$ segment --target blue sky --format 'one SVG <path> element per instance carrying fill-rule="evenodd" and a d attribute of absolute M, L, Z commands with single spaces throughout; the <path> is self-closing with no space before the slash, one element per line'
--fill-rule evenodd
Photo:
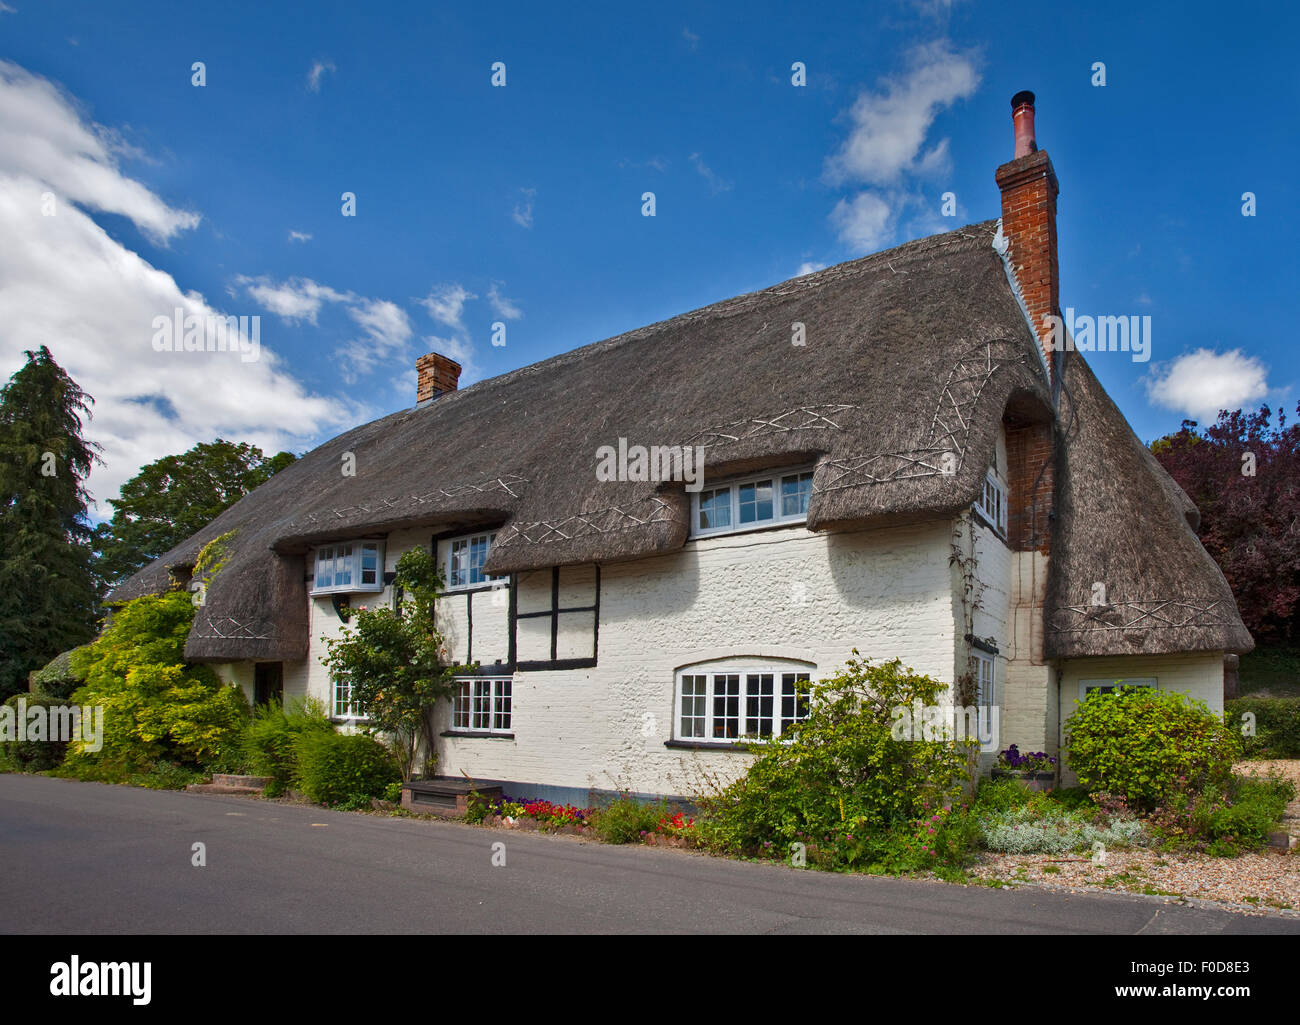
<path fill-rule="evenodd" d="M 1031 18 L 1022 5 L 947 3 L 676 5 L 611 10 L 611 5 L 199 4 L 3 1 L 0 6 L 0 374 L 18 368 L 23 350 L 43 343 L 98 401 L 89 432 L 109 461 L 91 480 L 103 500 L 145 462 L 219 436 L 302 451 L 348 427 L 413 403 L 415 356 L 437 348 L 465 363 L 462 385 L 715 301 L 924 235 L 999 215 L 994 169 L 1012 155 L 1009 96 L 1025 87 L 1038 93 L 1038 143 L 1051 154 L 1061 185 L 1059 220 L 1062 303 L 1086 314 L 1150 314 L 1153 350 L 1149 364 L 1120 353 L 1094 354 L 1093 368 L 1146 441 L 1219 404 L 1296 403 L 1287 318 L 1296 290 L 1297 26 L 1294 9 L 1244 4 L 1049 4 Z M 181 299 L 189 310 L 261 316 L 261 359 L 153 352 L 151 318 Z M 958 217 L 940 216 L 942 193 L 956 193 Z M 356 217 L 341 216 L 341 193 L 356 194 Z M 506 87 L 491 86 L 493 61 L 506 63 Z M 792 62 L 805 62 L 807 86 L 792 86 Z M 507 324 L 506 345 L 490 344 L 492 322 Z M 1242 217 L 1242 193 L 1256 194 L 1257 216 Z M 656 217 L 641 216 L 644 191 L 656 193 Z M 206 85 L 192 85 L 193 61 L 205 63 Z M 1093 86 L 1093 62 L 1105 62 L 1106 85 Z"/>

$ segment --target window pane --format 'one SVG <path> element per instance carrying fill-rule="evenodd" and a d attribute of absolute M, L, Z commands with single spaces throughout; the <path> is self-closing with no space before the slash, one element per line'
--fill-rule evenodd
<path fill-rule="evenodd" d="M 494 700 L 493 729 L 498 730 L 510 730 L 511 724 L 512 679 L 504 679 L 495 681 L 496 692 Z"/>
<path fill-rule="evenodd" d="M 787 517 L 806 515 L 811 492 L 812 474 L 806 473 L 782 477 L 781 496 L 782 500 L 781 515 Z"/>
<path fill-rule="evenodd" d="M 353 563 L 353 545 L 342 545 L 337 547 L 334 569 L 334 587 L 345 587 L 352 585 Z"/>
<path fill-rule="evenodd" d="M 774 674 L 748 674 L 746 680 L 746 711 L 744 732 L 746 735 L 771 736 L 773 732 L 773 694 Z"/>
<path fill-rule="evenodd" d="M 454 697 L 453 710 L 453 729 L 470 729 L 471 715 L 471 683 L 467 681 L 459 682 L 458 689 Z"/>
<path fill-rule="evenodd" d="M 806 719 L 809 713 L 808 682 L 811 674 L 805 673 L 783 673 L 782 677 L 780 726 L 782 734 L 793 722 Z"/>
<path fill-rule="evenodd" d="M 448 586 L 462 586 L 467 582 L 464 564 L 467 543 L 464 539 L 452 541 L 450 549 L 448 576 Z"/>
<path fill-rule="evenodd" d="M 374 585 L 378 583 L 378 546 L 373 544 L 366 544 L 361 546 L 360 573 L 360 582 L 364 585 Z"/>
<path fill-rule="evenodd" d="M 484 680 L 475 680 L 473 686 L 472 729 L 479 730 L 490 730 L 491 714 L 492 682 Z"/>
<path fill-rule="evenodd" d="M 698 529 L 704 530 L 731 526 L 731 493 L 729 487 L 702 491 L 699 500 L 699 518 Z"/>
<path fill-rule="evenodd" d="M 739 485 L 739 523 L 744 524 L 774 519 L 773 502 L 773 488 L 771 480 L 767 480 Z"/>
<path fill-rule="evenodd" d="M 706 714 L 707 678 L 702 675 L 690 675 L 682 677 L 681 718 L 680 734 L 681 738 L 698 738 L 702 739 L 706 737 Z"/>
<path fill-rule="evenodd" d="M 713 710 L 713 739 L 733 739 L 739 736 L 740 679 L 738 674 L 720 675 L 713 676 L 714 689 Z"/>

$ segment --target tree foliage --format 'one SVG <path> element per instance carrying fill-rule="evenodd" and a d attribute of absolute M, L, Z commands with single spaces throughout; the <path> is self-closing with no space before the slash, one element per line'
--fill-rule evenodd
<path fill-rule="evenodd" d="M 116 584 L 200 530 L 234 503 L 297 458 L 286 451 L 267 458 L 257 446 L 218 439 L 210 443 L 200 443 L 181 455 L 169 455 L 146 466 L 123 485 L 119 498 L 108 500 L 114 511 L 111 519 L 95 528 L 94 541 L 98 554 L 97 569 L 106 585 Z"/>
<path fill-rule="evenodd" d="M 0 392 L 0 698 L 26 688 L 26 675 L 66 649 L 84 643 L 93 635 L 96 615 L 96 590 L 91 567 L 85 481 L 98 458 L 96 446 L 81 437 L 93 401 L 57 364 L 45 346 L 25 353 L 27 361 Z"/>
<path fill-rule="evenodd" d="M 1201 515 L 1198 536 L 1224 573 L 1234 593 L 1245 624 L 1259 642 L 1292 643 L 1300 640 L 1300 423 L 1287 424 L 1284 410 L 1278 410 L 1275 423 L 1268 405 L 1253 413 L 1222 411 L 1216 424 L 1200 431 L 1195 421 L 1184 421 L 1180 430 L 1151 444 L 1152 452 L 1198 507 Z"/>

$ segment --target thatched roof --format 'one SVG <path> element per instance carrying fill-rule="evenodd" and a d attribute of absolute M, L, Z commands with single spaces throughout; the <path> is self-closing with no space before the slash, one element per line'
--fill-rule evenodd
<path fill-rule="evenodd" d="M 1180 651 L 1249 651 L 1254 646 L 1223 573 L 1202 546 L 1193 528 L 1200 518 L 1194 504 L 1140 441 L 1079 353 L 1068 353 L 1059 421 L 1065 439 L 1055 498 L 1056 519 L 1047 597 L 1046 656 L 1052 658 L 1123 654 L 1157 654 Z"/>
<path fill-rule="evenodd" d="M 997 222 L 987 222 L 911 243 L 720 303 L 537 363 L 354 429 L 310 452 L 221 515 L 209 527 L 121 585 L 110 598 L 116 602 L 168 586 L 168 567 L 191 565 L 204 542 L 235 529 L 228 565 L 212 582 L 186 647 L 187 657 L 212 660 L 303 657 L 307 648 L 303 556 L 313 544 L 421 525 L 436 529 L 499 527 L 487 569 L 496 572 L 636 558 L 679 548 L 687 536 L 689 498 L 681 485 L 596 480 L 596 451 L 602 445 L 703 445 L 709 475 L 815 461 L 809 528 L 947 516 L 973 502 L 994 452 L 999 423 L 1009 405 L 1023 415 L 1051 418 L 1044 366 L 992 244 Z M 806 344 L 791 344 L 794 322 L 805 324 Z M 355 455 L 356 476 L 341 473 L 344 453 Z M 944 454 L 951 452 L 956 473 L 942 473 Z"/>

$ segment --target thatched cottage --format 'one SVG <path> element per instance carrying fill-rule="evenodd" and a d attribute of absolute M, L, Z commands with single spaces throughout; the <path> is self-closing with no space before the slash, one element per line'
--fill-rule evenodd
<path fill-rule="evenodd" d="M 586 802 L 591 790 L 686 794 L 698 769 L 734 776 L 748 760 L 737 740 L 749 733 L 777 735 L 800 713 L 795 684 L 836 671 L 855 648 L 943 679 L 999 726 L 998 744 L 1058 751 L 1062 722 L 1086 689 L 1119 681 L 1184 691 L 1221 709 L 1224 655 L 1253 647 L 1224 577 L 1193 533 L 1198 511 L 1132 432 L 1080 352 L 1053 349 L 1045 316 L 1058 313 L 1055 170 L 1034 141 L 1032 93 L 1014 98 L 1015 157 L 997 170 L 1002 216 L 733 298 L 458 390 L 459 366 L 437 353 L 420 358 L 417 404 L 322 444 L 115 590 L 114 602 L 161 590 L 186 577 L 204 543 L 237 530 L 228 563 L 209 585 L 185 647 L 189 659 L 211 663 L 252 698 L 316 694 L 347 724 L 356 711 L 322 666 L 323 637 L 340 630 L 342 605 L 391 600 L 394 563 L 409 546 L 432 546 L 448 577 L 436 616 L 456 662 L 476 665 L 443 712 L 439 772 L 501 783 L 508 793 Z M 671 481 L 655 473 L 598 473 L 601 455 L 639 445 L 704 449 L 703 479 Z"/>

